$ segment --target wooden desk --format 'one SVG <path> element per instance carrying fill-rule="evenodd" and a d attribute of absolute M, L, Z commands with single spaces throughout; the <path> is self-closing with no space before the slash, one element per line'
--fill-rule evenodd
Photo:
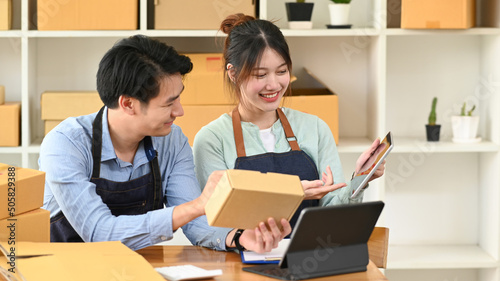
<path fill-rule="evenodd" d="M 136 251 L 155 267 L 159 267 L 186 264 L 191 264 L 208 270 L 217 269 L 222 269 L 223 275 L 216 277 L 215 280 L 226 280 L 230 281 L 239 280 L 250 280 L 254 281 L 267 280 L 279 280 L 261 275 L 242 271 L 242 267 L 252 266 L 242 264 L 240 256 L 233 252 L 226 252 L 216 251 L 201 247 L 191 246 L 152 246 Z M 371 260 L 366 272 L 362 272 L 339 275 L 313 279 L 310 280 L 321 280 L 366 281 L 375 281 L 388 280 L 381 272 Z"/>

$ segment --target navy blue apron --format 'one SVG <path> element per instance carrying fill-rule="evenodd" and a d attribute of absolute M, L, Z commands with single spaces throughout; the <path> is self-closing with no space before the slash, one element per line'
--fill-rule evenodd
<path fill-rule="evenodd" d="M 136 179 L 124 182 L 117 182 L 105 179 L 100 177 L 100 171 L 102 144 L 102 118 L 104 106 L 99 112 L 94 120 L 93 125 L 92 153 L 93 157 L 93 173 L 90 181 L 96 185 L 96 193 L 101 197 L 103 202 L 107 205 L 114 216 L 125 215 L 135 215 L 144 214 L 149 211 L 163 208 L 163 203 L 161 181 L 161 175 L 159 169 L 157 154 L 152 145 L 151 137 L 148 136 L 144 138 L 144 146 L 150 165 L 151 169 L 150 173 Z M 83 242 L 82 238 L 78 235 L 65 216 L 62 211 L 50 219 L 50 228 L 51 242 Z"/>
<path fill-rule="evenodd" d="M 299 176 L 300 180 L 318 180 L 319 176 L 317 171 L 317 167 L 311 157 L 299 148 L 296 138 L 286 117 L 279 107 L 276 111 L 281 122 L 288 142 L 292 150 L 284 153 L 266 153 L 258 155 L 246 156 L 242 131 L 240 115 L 236 107 L 232 113 L 233 128 L 237 153 L 237 158 L 234 167 L 236 169 L 250 170 L 264 172 L 271 172 L 295 175 Z M 296 223 L 301 210 L 305 208 L 319 205 L 319 200 L 304 200 L 298 208 L 290 221 L 292 229 Z"/>

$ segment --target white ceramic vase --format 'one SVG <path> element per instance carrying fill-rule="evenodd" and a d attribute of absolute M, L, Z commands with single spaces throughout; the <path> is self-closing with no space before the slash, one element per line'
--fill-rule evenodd
<path fill-rule="evenodd" d="M 330 23 L 331 25 L 336 26 L 341 25 L 345 25 L 349 24 L 349 18 L 350 4 L 343 4 L 331 3 L 330 5 L 329 3 Z"/>
<path fill-rule="evenodd" d="M 452 127 L 453 137 L 453 142 L 464 143 L 481 141 L 479 140 L 481 139 L 477 137 L 477 133 L 479 121 L 479 116 L 451 116 Z"/>

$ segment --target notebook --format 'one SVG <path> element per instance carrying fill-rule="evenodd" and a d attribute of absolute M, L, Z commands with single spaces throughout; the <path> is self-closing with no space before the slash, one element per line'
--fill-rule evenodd
<path fill-rule="evenodd" d="M 355 272 L 366 271 L 369 260 L 367 243 L 370 236 L 384 206 L 382 201 L 323 207 L 311 207 L 303 209 L 292 233 L 290 242 L 282 259 L 279 264 L 266 264 L 243 268 L 244 271 L 250 272 L 284 280 L 300 280 L 325 276 Z"/>

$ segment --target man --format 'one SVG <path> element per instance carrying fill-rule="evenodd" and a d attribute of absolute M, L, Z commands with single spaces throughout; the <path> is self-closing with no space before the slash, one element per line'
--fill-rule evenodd
<path fill-rule="evenodd" d="M 195 176 L 191 149 L 185 136 L 179 127 L 173 124 L 175 118 L 183 115 L 180 97 L 184 87 L 182 81 L 183 76 L 191 71 L 192 63 L 188 57 L 180 55 L 171 47 L 145 36 L 137 35 L 120 41 L 105 54 L 99 65 L 97 76 L 97 89 L 105 106 L 98 113 L 67 119 L 45 136 L 41 148 L 39 162 L 40 170 L 46 172 L 44 208 L 51 211 L 51 241 L 59 242 L 119 240 L 134 250 L 152 245 L 172 238 L 174 231 L 182 227 L 186 236 L 193 244 L 220 250 L 225 250 L 236 245 L 259 252 L 270 251 L 284 237 L 292 231 L 287 220 L 281 220 L 282 228 L 272 219 L 252 230 L 239 231 L 208 226 L 204 211 L 204 207 L 222 174 L 221 170 L 213 173 L 202 194 Z"/>

